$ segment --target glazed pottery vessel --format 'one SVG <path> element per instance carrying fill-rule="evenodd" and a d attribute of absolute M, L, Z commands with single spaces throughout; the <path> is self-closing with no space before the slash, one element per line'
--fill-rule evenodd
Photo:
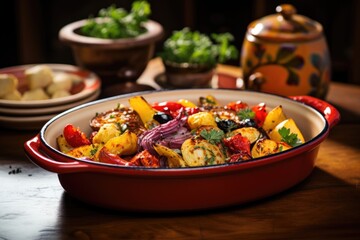
<path fill-rule="evenodd" d="M 241 64 L 243 71 L 245 83 L 247 88 L 275 94 L 288 96 L 293 95 L 309 95 L 324 99 L 327 93 L 330 81 L 331 66 L 328 48 L 321 24 L 302 15 L 296 14 L 296 10 L 291 4 L 282 4 L 275 9 L 277 13 L 264 17 L 249 24 L 242 48 L 241 59 Z"/>

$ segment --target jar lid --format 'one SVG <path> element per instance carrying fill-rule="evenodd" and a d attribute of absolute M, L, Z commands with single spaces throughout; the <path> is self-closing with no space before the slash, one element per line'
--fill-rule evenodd
<path fill-rule="evenodd" d="M 252 35 L 259 38 L 266 40 L 275 41 L 303 41 L 312 40 L 321 36 L 323 32 L 322 25 L 319 23 L 309 18 L 302 15 L 296 14 L 296 9 L 293 5 L 289 4 L 283 4 L 276 7 L 276 14 L 269 15 L 252 22 L 248 27 L 248 32 Z"/>

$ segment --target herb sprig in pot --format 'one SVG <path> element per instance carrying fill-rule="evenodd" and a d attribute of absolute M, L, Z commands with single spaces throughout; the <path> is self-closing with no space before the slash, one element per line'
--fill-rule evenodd
<path fill-rule="evenodd" d="M 217 63 L 224 63 L 227 61 L 238 58 L 239 53 L 237 49 L 234 45 L 230 44 L 234 39 L 233 35 L 229 33 L 211 34 L 211 37 L 198 31 L 192 31 L 188 28 L 183 28 L 182 30 L 174 31 L 170 37 L 164 42 L 163 49 L 159 55 L 161 58 L 165 67 L 165 72 L 168 83 L 176 87 L 203 87 L 208 85 L 213 76 Z"/>
<path fill-rule="evenodd" d="M 123 8 L 118 8 L 114 5 L 101 9 L 98 14 L 98 18 L 90 17 L 84 26 L 81 27 L 81 34 L 92 37 L 108 39 L 131 38 L 136 37 L 148 31 L 143 25 L 148 19 L 151 13 L 151 9 L 150 4 L 146 1 L 135 1 L 132 5 L 131 11 L 129 12 Z"/>
<path fill-rule="evenodd" d="M 79 66 L 94 72 L 102 79 L 102 95 L 105 97 L 142 89 L 138 89 L 139 85 L 134 85 L 145 69 L 149 61 L 154 55 L 156 42 L 160 40 L 163 36 L 163 28 L 161 24 L 149 19 L 151 12 L 150 4 L 145 0 L 137 0 L 133 2 L 131 10 L 129 12 L 122 8 L 118 8 L 114 5 L 108 7 L 100 10 L 97 16 L 70 23 L 62 28 L 59 33 L 59 37 L 62 42 L 71 46 L 76 63 Z"/>

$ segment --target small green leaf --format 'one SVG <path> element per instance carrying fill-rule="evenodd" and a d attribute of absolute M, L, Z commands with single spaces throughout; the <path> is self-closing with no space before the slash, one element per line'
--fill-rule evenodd
<path fill-rule="evenodd" d="M 255 112 L 248 108 L 244 108 L 246 109 L 241 109 L 238 113 L 237 111 L 237 116 L 241 119 L 239 120 L 250 119 L 254 119 L 255 117 Z"/>
<path fill-rule="evenodd" d="M 302 143 L 298 137 L 297 134 L 291 133 L 289 128 L 282 127 L 282 128 L 278 130 L 279 133 L 282 138 L 281 141 L 282 141 L 288 144 L 293 147 L 301 145 Z"/>
<path fill-rule="evenodd" d="M 222 139 L 223 139 L 225 134 L 224 133 L 222 130 L 210 129 L 212 130 L 205 130 L 205 129 L 200 132 L 200 136 L 202 137 L 210 143 L 212 144 L 216 144 L 220 143 Z"/>

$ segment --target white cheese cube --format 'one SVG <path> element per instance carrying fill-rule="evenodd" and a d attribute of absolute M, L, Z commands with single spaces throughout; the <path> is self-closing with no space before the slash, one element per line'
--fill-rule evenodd
<path fill-rule="evenodd" d="M 10 74 L 0 74 L 0 98 L 4 98 L 2 97 L 16 90 L 18 85 L 18 80 L 14 75 Z"/>
<path fill-rule="evenodd" d="M 8 100 L 13 100 L 20 101 L 22 97 L 21 93 L 16 89 L 15 90 L 9 93 L 5 94 L 2 98 Z"/>
<path fill-rule="evenodd" d="M 73 79 L 72 75 L 65 73 L 54 73 L 54 76 L 53 81 L 47 88 L 47 93 L 51 95 L 53 95 L 56 91 L 63 90 L 68 92 L 71 90 L 73 83 Z"/>
<path fill-rule="evenodd" d="M 36 65 L 36 66 L 26 69 L 24 73 L 25 73 L 26 78 L 29 89 L 31 90 L 39 88 L 43 88 L 46 87 L 53 82 L 53 73 L 52 69 L 48 66 L 46 65 Z"/>
<path fill-rule="evenodd" d="M 59 98 L 69 96 L 71 95 L 70 92 L 69 92 L 65 90 L 58 90 L 52 94 L 51 97 L 52 98 Z"/>
<path fill-rule="evenodd" d="M 44 100 L 49 99 L 49 97 L 44 90 L 45 89 L 40 88 L 36 88 L 38 89 L 35 89 L 27 91 L 23 94 L 22 99 L 23 101 L 36 100 Z"/>

